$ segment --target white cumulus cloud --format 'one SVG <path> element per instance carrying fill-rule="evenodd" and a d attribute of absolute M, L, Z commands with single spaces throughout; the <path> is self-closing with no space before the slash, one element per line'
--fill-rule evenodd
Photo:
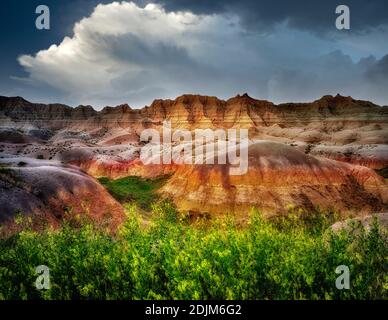
<path fill-rule="evenodd" d="M 342 40 L 330 40 L 302 31 L 289 29 L 286 24 L 277 25 L 270 33 L 253 32 L 246 29 L 237 16 L 230 13 L 210 14 L 197 14 L 183 11 L 171 12 L 156 4 L 140 7 L 134 3 L 125 1 L 97 5 L 91 14 L 75 24 L 72 37 L 65 37 L 61 43 L 40 51 L 33 55 L 22 55 L 17 59 L 28 74 L 28 78 L 23 79 L 26 86 L 33 85 L 40 90 L 40 97 L 53 91 L 61 102 L 73 104 L 92 104 L 98 107 L 126 102 L 135 107 L 141 107 L 156 98 L 172 98 L 185 93 L 198 93 L 226 98 L 245 91 L 253 96 L 278 102 L 312 100 L 326 94 L 352 95 L 356 98 L 368 99 L 381 104 L 388 104 L 386 60 L 380 52 L 381 61 L 373 57 L 357 61 L 358 57 L 366 56 L 365 46 L 354 47 L 353 43 L 363 43 L 367 41 L 360 36 L 347 43 Z"/>
<path fill-rule="evenodd" d="M 239 31 L 226 19 L 218 15 L 201 16 L 186 12 L 166 12 L 160 5 L 150 4 L 142 8 L 131 2 L 114 2 L 110 4 L 96 6 L 92 14 L 75 24 L 73 37 L 65 37 L 59 45 L 52 45 L 48 49 L 39 51 L 35 56 L 23 55 L 19 57 L 19 62 L 29 74 L 30 80 L 41 82 L 65 92 L 76 100 L 88 102 L 107 100 L 133 99 L 140 103 L 149 100 L 149 90 L 167 96 L 179 93 L 179 89 L 185 89 L 183 83 L 190 83 L 186 90 L 205 88 L 205 84 L 201 84 L 207 77 L 211 78 L 211 60 L 222 59 L 221 57 L 214 57 L 214 53 L 224 55 L 228 50 L 222 48 L 223 42 Z M 205 60 L 206 50 L 209 52 L 209 66 Z"/>

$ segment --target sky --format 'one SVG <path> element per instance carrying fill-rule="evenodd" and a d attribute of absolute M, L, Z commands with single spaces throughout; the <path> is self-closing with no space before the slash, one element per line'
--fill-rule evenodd
<path fill-rule="evenodd" d="M 136 108 L 151 104 L 154 99 L 171 98 L 188 93 L 216 96 L 223 99 L 245 93 L 255 98 L 269 100 L 276 103 L 313 101 L 327 94 L 340 94 L 374 102 L 381 105 L 388 105 L 388 2 L 384 0 L 325 0 L 238 0 L 166 0 L 140 1 L 52 0 L 28 1 L 2 0 L 0 26 L 0 95 L 17 96 L 36 102 L 92 105 L 98 109 L 124 103 Z M 34 26 L 37 15 L 34 10 L 41 3 L 50 8 L 50 30 L 39 30 Z M 342 3 L 350 8 L 350 30 L 338 30 L 335 26 L 337 15 L 334 10 Z"/>

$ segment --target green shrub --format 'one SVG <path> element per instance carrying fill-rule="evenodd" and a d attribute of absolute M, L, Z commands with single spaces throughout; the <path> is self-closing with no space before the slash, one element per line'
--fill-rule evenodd
<path fill-rule="evenodd" d="M 191 225 L 179 221 L 173 207 L 167 201 L 153 207 L 153 218 L 145 227 L 134 206 L 127 206 L 128 219 L 114 237 L 88 224 L 77 229 L 66 224 L 58 230 L 48 229 L 40 233 L 27 230 L 0 241 L 0 299 L 228 299 L 387 299 L 388 280 L 387 275 L 387 239 L 376 224 L 370 232 L 335 234 L 327 230 L 325 223 L 317 222 L 318 227 L 311 233 L 311 223 L 299 223 L 293 218 L 281 222 L 264 220 L 258 212 L 252 210 L 247 227 L 238 226 L 232 218 L 214 220 L 210 223 Z M 43 264 L 50 268 L 51 289 L 38 291 L 34 286 L 36 266 Z M 351 290 L 338 290 L 335 285 L 336 267 L 343 264 L 350 268 Z"/>
<path fill-rule="evenodd" d="M 162 177 L 151 179 L 146 179 L 134 176 L 130 176 L 114 180 L 104 177 L 99 179 L 99 181 L 108 191 L 115 199 L 122 203 L 126 203 L 129 202 L 138 204 L 142 209 L 150 209 L 150 204 L 160 199 L 156 192 L 165 182 L 167 179 L 166 177 Z"/>

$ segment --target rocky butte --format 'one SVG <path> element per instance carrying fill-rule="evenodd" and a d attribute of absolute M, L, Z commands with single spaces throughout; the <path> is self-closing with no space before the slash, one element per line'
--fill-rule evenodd
<path fill-rule="evenodd" d="M 311 103 L 287 103 L 278 105 L 243 94 L 226 100 L 215 97 L 195 95 L 183 95 L 173 100 L 155 100 L 152 104 L 141 109 L 133 109 L 126 104 L 97 111 L 90 106 L 71 107 L 61 104 L 46 104 L 32 103 L 20 97 L 0 97 L 0 205 L 3 209 L 0 219 L 7 219 L 20 210 L 27 214 L 48 215 L 55 220 L 60 219 L 67 202 L 71 202 L 78 211 L 87 203 L 91 204 L 88 212 L 96 218 L 111 214 L 117 224 L 122 217 L 122 207 L 92 178 L 101 177 L 115 178 L 129 176 L 152 177 L 168 175 L 169 179 L 159 192 L 161 196 L 171 198 L 180 210 L 216 214 L 232 213 L 244 217 L 252 206 L 272 215 L 285 212 L 287 207 L 294 206 L 310 210 L 316 208 L 340 210 L 343 214 L 358 215 L 387 211 L 388 191 L 385 175 L 388 165 L 388 107 L 343 96 L 325 96 Z M 162 133 L 164 120 L 170 122 L 172 130 L 186 130 L 193 133 L 197 129 L 247 129 L 249 137 L 247 174 L 234 177 L 228 174 L 229 164 L 156 164 L 144 165 L 140 158 L 140 150 L 147 142 L 140 142 L 141 133 L 147 128 Z M 95 194 L 101 195 L 96 202 Z"/>

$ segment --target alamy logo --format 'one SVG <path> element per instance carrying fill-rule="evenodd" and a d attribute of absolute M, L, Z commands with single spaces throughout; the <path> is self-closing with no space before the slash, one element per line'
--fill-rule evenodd
<path fill-rule="evenodd" d="M 349 30 L 350 28 L 350 10 L 348 6 L 344 5 L 340 5 L 336 7 L 336 14 L 340 14 L 337 18 L 335 24 L 337 29 L 340 30 Z"/>
<path fill-rule="evenodd" d="M 48 6 L 44 5 L 39 5 L 38 7 L 37 5 L 35 12 L 36 14 L 40 14 L 36 19 L 35 21 L 35 25 L 38 30 L 44 30 L 42 29 L 49 30 L 50 28 L 50 11 Z"/>
<path fill-rule="evenodd" d="M 340 265 L 335 269 L 336 274 L 340 274 L 341 275 L 337 277 L 336 282 L 336 288 L 340 290 L 347 289 L 347 290 L 350 289 L 350 274 L 349 267 L 345 265 Z"/>
<path fill-rule="evenodd" d="M 190 131 L 183 129 L 179 129 L 172 132 L 170 121 L 163 121 L 162 140 L 161 142 L 160 132 L 155 129 L 147 129 L 143 130 L 140 136 L 140 141 L 145 142 L 149 142 L 141 148 L 140 157 L 143 164 L 200 164 L 230 164 L 229 171 L 229 175 L 244 175 L 248 170 L 248 146 L 249 142 L 247 129 L 230 129 L 226 130 L 220 129 L 215 130 L 209 129 L 198 129 L 194 130 L 194 140 Z M 217 162 L 215 159 L 217 153 Z"/>
<path fill-rule="evenodd" d="M 50 275 L 49 268 L 45 265 L 38 265 L 40 266 L 36 267 L 35 271 L 38 276 L 35 282 L 36 288 L 39 290 L 46 289 L 46 290 L 50 289 Z"/>

